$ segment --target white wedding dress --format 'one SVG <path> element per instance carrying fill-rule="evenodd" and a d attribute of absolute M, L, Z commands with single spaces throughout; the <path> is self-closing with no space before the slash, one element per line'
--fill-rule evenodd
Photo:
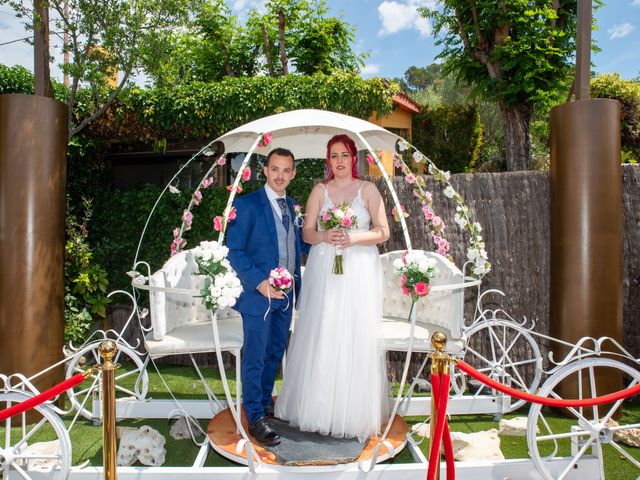
<path fill-rule="evenodd" d="M 363 442 L 379 432 L 388 418 L 388 397 L 384 351 L 378 334 L 382 315 L 382 277 L 377 245 L 354 245 L 343 250 L 343 275 L 332 274 L 335 247 L 325 242 L 312 246 L 305 269 L 298 313 L 290 345 L 287 352 L 282 388 L 275 405 L 275 415 L 301 430 L 330 434 L 336 437 L 356 437 Z M 357 218 L 357 231 L 369 231 L 371 222 L 370 215 L 360 195 L 361 183 L 351 206 Z M 333 205 L 325 188 L 323 210 Z"/>

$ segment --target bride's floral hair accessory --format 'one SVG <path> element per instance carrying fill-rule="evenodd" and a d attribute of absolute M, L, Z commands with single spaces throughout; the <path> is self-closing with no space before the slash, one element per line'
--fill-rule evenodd
<path fill-rule="evenodd" d="M 351 174 L 353 179 L 357 179 L 360 178 L 358 173 L 357 164 L 358 160 L 357 155 L 357 148 L 355 143 L 347 134 L 339 134 L 334 136 L 328 141 L 327 146 L 325 162 L 325 181 L 328 181 L 334 178 L 334 174 L 331 168 L 330 161 L 330 153 L 331 147 L 335 144 L 340 143 L 344 144 L 352 159 L 352 170 Z"/>

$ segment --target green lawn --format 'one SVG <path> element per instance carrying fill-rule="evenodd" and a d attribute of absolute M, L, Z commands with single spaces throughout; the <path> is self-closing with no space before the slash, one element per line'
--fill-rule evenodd
<path fill-rule="evenodd" d="M 139 427 L 148 424 L 166 437 L 166 465 L 187 466 L 192 464 L 198 452 L 198 447 L 188 440 L 174 440 L 169 434 L 170 422 L 166 420 L 126 420 L 118 423 L 119 426 Z M 76 465 L 87 460 L 93 465 L 100 465 L 102 461 L 101 438 L 101 427 L 83 419 L 78 421 L 71 431 L 73 450 L 73 464 Z M 193 369 L 184 367 L 159 366 L 161 373 L 173 392 L 180 398 L 207 399 L 204 391 Z M 604 449 L 606 476 L 607 480 L 625 480 L 638 477 L 640 471 L 611 447 L 606 445 Z M 498 423 L 490 415 L 452 416 L 450 423 L 451 431 L 474 432 L 498 427 Z M 501 439 L 501 449 L 506 459 L 528 458 L 526 437 L 502 437 Z M 148 396 L 157 399 L 170 397 L 153 368 L 149 368 L 149 389 Z M 545 410 L 545 417 L 552 431 L 566 431 L 576 422 Z M 223 389 L 216 369 L 204 369 L 212 390 L 223 399 Z M 622 424 L 640 423 L 640 406 L 626 407 L 623 417 L 618 421 Z M 205 465 L 212 466 L 235 465 L 211 451 Z M 43 428 L 30 442 L 52 439 L 53 432 Z M 405 450 L 389 462 L 398 463 L 413 462 L 410 454 Z M 559 442 L 560 456 L 569 453 L 569 440 L 563 440 Z M 628 447 L 627 451 L 640 461 L 640 449 Z M 424 454 L 428 457 L 429 442 L 425 439 L 420 446 Z M 406 419 L 410 425 L 423 421 L 422 417 L 411 417 Z M 506 417 L 526 416 L 529 412 L 525 409 Z M 126 381 L 131 387 L 135 378 L 127 377 Z M 231 379 L 230 384 L 231 391 L 235 392 L 235 383 Z M 4 425 L 0 430 L 0 438 L 4 438 Z M 205 430 L 207 421 L 203 420 L 199 422 Z M 72 421 L 70 417 L 65 419 L 67 425 Z M 14 435 L 20 435 L 16 427 Z"/>

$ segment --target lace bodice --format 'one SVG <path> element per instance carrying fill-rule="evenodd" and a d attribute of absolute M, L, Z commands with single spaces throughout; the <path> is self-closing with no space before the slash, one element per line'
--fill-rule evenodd
<path fill-rule="evenodd" d="M 357 179 L 358 184 L 355 198 L 351 201 L 350 206 L 354 212 L 357 219 L 357 227 L 350 229 L 354 231 L 369 231 L 371 227 L 371 218 L 368 210 L 361 196 L 361 192 L 364 182 Z M 324 190 L 324 198 L 321 212 L 337 204 L 329 197 L 328 191 L 325 185 L 320 184 Z M 317 227 L 319 231 L 323 230 L 320 224 L 319 217 Z"/>

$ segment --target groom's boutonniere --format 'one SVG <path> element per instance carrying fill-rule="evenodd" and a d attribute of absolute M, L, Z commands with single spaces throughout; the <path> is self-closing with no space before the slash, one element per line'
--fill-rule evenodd
<path fill-rule="evenodd" d="M 293 207 L 294 212 L 295 216 L 294 222 L 296 226 L 302 228 L 304 224 L 304 215 L 306 215 L 302 212 L 302 208 L 300 204 L 294 204 Z"/>

